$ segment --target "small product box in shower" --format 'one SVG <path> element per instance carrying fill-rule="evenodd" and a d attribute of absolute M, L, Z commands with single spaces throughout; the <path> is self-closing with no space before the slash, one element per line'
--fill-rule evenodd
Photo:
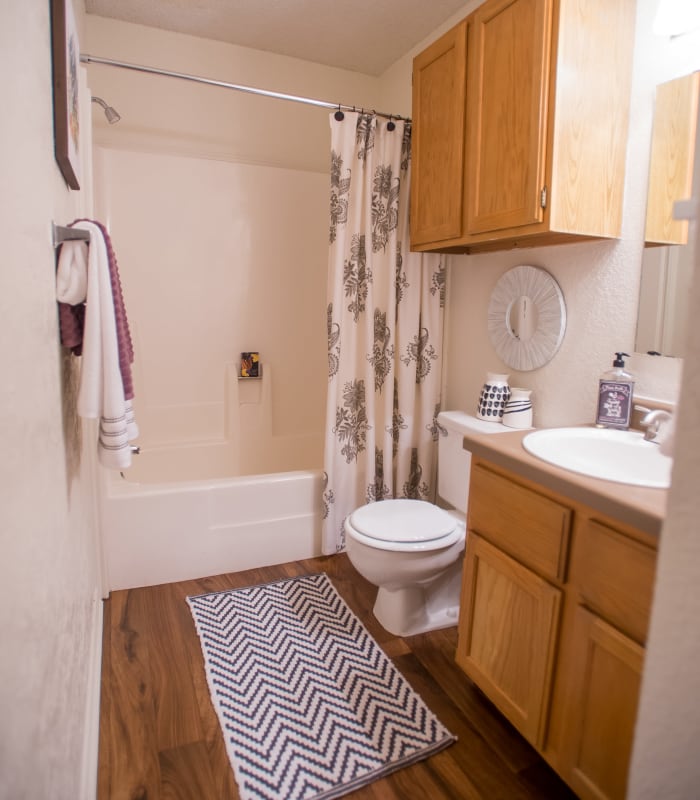
<path fill-rule="evenodd" d="M 262 366 L 259 357 L 259 352 L 242 352 L 241 356 L 240 377 L 245 378 L 256 378 L 261 377 L 262 371 Z"/>

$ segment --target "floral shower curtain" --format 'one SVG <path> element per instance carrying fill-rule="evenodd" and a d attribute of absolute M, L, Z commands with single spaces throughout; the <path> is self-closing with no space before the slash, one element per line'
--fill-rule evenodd
<path fill-rule="evenodd" d="M 410 252 L 408 230 L 410 170 L 411 124 L 353 112 L 338 120 L 331 114 L 332 141 L 330 239 L 327 318 L 329 377 L 326 418 L 323 550 L 327 554 L 345 549 L 344 522 L 348 514 L 364 503 L 395 497 L 434 500 L 441 379 L 445 273 L 444 256 Z"/>

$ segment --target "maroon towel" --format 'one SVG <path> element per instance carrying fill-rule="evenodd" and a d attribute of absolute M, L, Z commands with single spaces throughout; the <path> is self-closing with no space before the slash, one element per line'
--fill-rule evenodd
<path fill-rule="evenodd" d="M 82 345 L 85 320 L 85 304 L 72 305 L 58 301 L 59 315 L 59 323 L 61 344 L 65 347 L 71 349 L 74 355 L 78 356 L 82 355 Z"/>

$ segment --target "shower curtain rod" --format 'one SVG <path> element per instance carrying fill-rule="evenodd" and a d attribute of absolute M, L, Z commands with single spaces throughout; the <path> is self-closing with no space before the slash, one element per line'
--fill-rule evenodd
<path fill-rule="evenodd" d="M 369 110 L 355 106 L 324 101 L 305 97 L 286 94 L 207 78 L 173 71 L 93 56 L 89 54 L 80 54 L 80 61 L 87 64 L 93 63 L 116 67 L 141 72 L 186 80 L 248 93 L 273 98 L 286 100 L 329 109 L 369 112 Z M 390 114 L 371 110 L 372 114 L 385 118 L 410 122 L 410 118 L 395 114 Z"/>

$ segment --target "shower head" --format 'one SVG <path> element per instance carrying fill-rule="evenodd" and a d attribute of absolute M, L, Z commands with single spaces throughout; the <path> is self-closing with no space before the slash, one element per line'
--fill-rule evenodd
<path fill-rule="evenodd" d="M 92 101 L 100 105 L 103 109 L 107 120 L 109 124 L 113 124 L 119 121 L 121 118 L 118 112 L 114 108 L 110 106 L 102 99 L 93 95 Z"/>

